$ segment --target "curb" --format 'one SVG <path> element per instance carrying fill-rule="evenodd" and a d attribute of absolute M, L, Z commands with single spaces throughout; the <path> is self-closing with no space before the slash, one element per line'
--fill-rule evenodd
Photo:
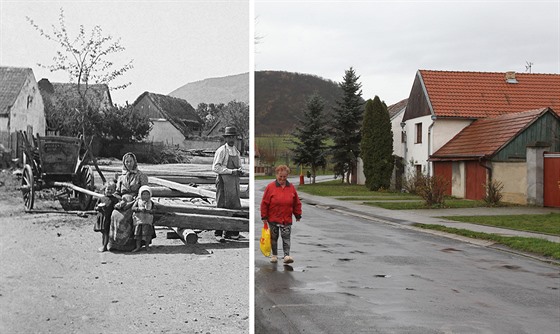
<path fill-rule="evenodd" d="M 560 261 L 512 249 L 503 245 L 487 240 L 475 239 L 440 231 L 421 228 L 413 226 L 414 222 L 400 219 L 391 219 L 387 217 L 376 215 L 368 215 L 361 212 L 343 207 L 344 206 L 329 205 L 318 203 L 309 199 L 303 198 L 300 197 L 301 201 L 316 207 L 320 207 L 337 212 L 372 221 L 384 223 L 399 228 L 408 229 L 439 236 L 488 248 L 525 257 L 542 262 L 554 265 L 560 266 Z"/>

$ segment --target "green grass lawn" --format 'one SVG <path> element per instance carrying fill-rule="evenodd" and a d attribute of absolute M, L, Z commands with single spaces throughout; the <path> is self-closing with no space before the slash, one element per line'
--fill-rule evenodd
<path fill-rule="evenodd" d="M 381 207 L 386 209 L 397 210 L 429 209 L 432 209 L 426 206 L 423 200 L 419 199 L 421 200 L 410 202 L 381 202 L 377 201 L 365 202 L 362 204 L 373 206 Z M 446 208 L 465 208 L 484 207 L 487 205 L 482 201 L 465 200 L 455 199 L 445 200 L 443 207 L 432 207 L 437 209 Z"/>
<path fill-rule="evenodd" d="M 510 237 L 472 231 L 464 229 L 450 228 L 442 225 L 420 224 L 416 224 L 414 225 L 421 228 L 437 230 L 476 239 L 490 240 L 509 247 L 513 249 L 534 254 L 552 258 L 560 261 L 560 244 L 543 239 L 538 238 L 516 237 Z"/>
<path fill-rule="evenodd" d="M 442 218 L 455 221 L 473 223 L 483 225 L 531 232 L 542 233 L 560 236 L 560 214 L 556 213 L 551 213 L 544 215 L 520 215 L 498 216 L 447 216 Z"/>

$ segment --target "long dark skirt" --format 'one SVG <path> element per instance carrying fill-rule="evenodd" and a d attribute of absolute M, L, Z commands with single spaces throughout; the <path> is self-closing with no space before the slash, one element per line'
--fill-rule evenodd
<path fill-rule="evenodd" d="M 110 227 L 108 249 L 111 250 L 130 251 L 135 248 L 135 244 L 132 220 L 132 210 L 130 208 L 126 210 L 113 210 L 111 217 L 111 223 Z"/>

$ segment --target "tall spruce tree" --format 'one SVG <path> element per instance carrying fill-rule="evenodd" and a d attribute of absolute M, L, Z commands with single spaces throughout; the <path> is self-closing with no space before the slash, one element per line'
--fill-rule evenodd
<path fill-rule="evenodd" d="M 367 188 L 371 190 L 378 190 L 382 188 L 389 189 L 391 176 L 393 168 L 393 138 L 390 120 L 386 105 L 377 96 L 372 100 L 367 100 L 362 127 L 361 153 L 366 181 Z"/>
<path fill-rule="evenodd" d="M 295 138 L 292 142 L 295 146 L 292 150 L 294 154 L 294 161 L 299 164 L 310 167 L 312 176 L 312 183 L 315 183 L 315 179 L 317 168 L 326 165 L 326 146 L 325 142 L 327 138 L 326 124 L 323 113 L 325 103 L 319 95 L 316 93 L 309 97 L 306 104 L 306 108 L 303 112 L 303 116 L 299 119 L 299 124 L 296 128 L 293 134 Z"/>
<path fill-rule="evenodd" d="M 334 165 L 334 170 L 337 175 L 341 175 L 344 183 L 344 175 L 346 174 L 347 183 L 357 184 L 357 160 L 360 155 L 360 146 L 361 138 L 360 129 L 362 121 L 363 111 L 363 105 L 361 85 L 358 81 L 359 77 L 351 66 L 345 73 L 343 80 L 339 85 L 342 90 L 342 96 L 340 100 L 336 101 L 336 107 L 334 108 L 333 123 L 331 124 L 334 144 L 331 151 Z M 352 179 L 350 181 L 350 175 L 352 175 Z"/>

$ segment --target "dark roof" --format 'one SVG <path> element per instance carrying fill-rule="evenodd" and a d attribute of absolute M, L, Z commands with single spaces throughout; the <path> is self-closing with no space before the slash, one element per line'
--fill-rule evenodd
<path fill-rule="evenodd" d="M 9 113 L 9 109 L 12 107 L 20 93 L 23 86 L 24 86 L 26 78 L 33 73 L 31 68 L 4 67 L 0 67 L 0 115 L 6 115 Z"/>
<path fill-rule="evenodd" d="M 560 114 L 560 74 L 549 74 L 502 72 L 468 72 L 419 70 L 418 75 L 423 83 L 434 112 L 437 117 L 479 118 L 496 116 L 507 113 L 515 113 L 535 109 L 549 107 Z M 514 77 L 511 84 L 506 78 L 508 74 Z"/>
<path fill-rule="evenodd" d="M 408 98 L 406 98 L 390 106 L 388 106 L 388 111 L 390 118 L 391 119 L 392 119 L 401 111 L 405 109 L 407 105 L 408 101 Z"/>
<path fill-rule="evenodd" d="M 475 121 L 460 132 L 431 156 L 429 160 L 465 160 L 493 156 L 520 133 L 528 127 L 545 113 L 549 112 L 558 117 L 549 107 L 517 113 L 512 113 L 490 118 L 482 118 Z"/>
<path fill-rule="evenodd" d="M 50 99 L 54 104 L 55 101 L 60 99 L 68 101 L 79 101 L 80 99 L 77 88 L 77 84 L 73 83 L 64 83 L 50 82 L 48 79 L 44 78 L 38 81 L 39 88 L 44 99 Z M 112 106 L 112 101 L 108 85 L 104 84 L 90 84 L 86 95 L 95 108 L 102 109 Z M 108 101 L 103 100 L 106 93 L 108 97 Z M 106 101 L 107 106 L 103 105 Z"/>

